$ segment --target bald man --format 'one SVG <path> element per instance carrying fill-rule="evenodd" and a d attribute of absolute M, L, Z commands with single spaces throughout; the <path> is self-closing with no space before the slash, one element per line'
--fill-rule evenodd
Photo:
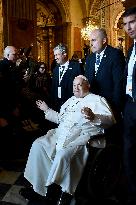
<path fill-rule="evenodd" d="M 13 150 L 13 148 L 12 148 L 12 152 L 10 152 L 10 148 L 12 147 L 12 143 L 11 131 L 9 131 L 9 125 L 11 121 L 12 115 L 15 111 L 17 107 L 18 98 L 19 86 L 19 81 L 16 69 L 17 49 L 13 46 L 7 46 L 4 50 L 4 57 L 0 62 L 0 110 L 0 158 L 1 159 L 9 158 L 12 154 Z"/>
<path fill-rule="evenodd" d="M 123 92 L 123 71 L 125 67 L 125 58 L 121 50 L 111 47 L 113 46 L 108 45 L 108 40 L 106 32 L 104 29 L 100 28 L 101 29 L 95 29 L 91 32 L 90 37 L 90 44 L 92 52 L 87 58 L 86 61 L 85 75 L 88 79 L 90 84 L 91 84 L 91 92 L 99 95 L 105 97 L 108 102 L 112 108 L 113 111 L 117 121 L 121 118 L 120 114 L 122 110 L 122 98 L 124 93 Z"/>
<path fill-rule="evenodd" d="M 17 49 L 13 46 L 7 46 L 4 50 L 4 58 L 11 62 L 15 63 L 17 58 Z"/>
<path fill-rule="evenodd" d="M 4 118 L 7 117 L 7 113 L 13 109 L 16 97 L 16 83 L 18 82 L 15 82 L 16 78 L 15 74 L 16 68 L 17 50 L 14 46 L 7 46 L 4 50 L 4 56 L 3 60 L 0 61 L 0 94 L 1 98 L 0 105 L 0 118 Z"/>

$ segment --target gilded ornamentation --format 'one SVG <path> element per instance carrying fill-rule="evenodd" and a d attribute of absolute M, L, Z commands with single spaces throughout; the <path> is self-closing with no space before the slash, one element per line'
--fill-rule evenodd
<path fill-rule="evenodd" d="M 55 1 L 55 3 L 60 10 L 62 14 L 62 18 L 63 22 L 71 22 L 70 7 L 70 0 L 57 0 L 59 1 Z"/>

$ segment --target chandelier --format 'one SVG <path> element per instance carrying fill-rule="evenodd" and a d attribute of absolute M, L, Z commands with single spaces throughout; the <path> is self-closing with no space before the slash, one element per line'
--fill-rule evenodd
<path fill-rule="evenodd" d="M 91 31 L 98 28 L 98 27 L 95 22 L 91 20 L 91 17 L 88 17 L 85 19 L 82 20 L 85 21 L 85 27 L 81 29 L 81 37 L 85 40 L 89 40 L 89 38 Z"/>

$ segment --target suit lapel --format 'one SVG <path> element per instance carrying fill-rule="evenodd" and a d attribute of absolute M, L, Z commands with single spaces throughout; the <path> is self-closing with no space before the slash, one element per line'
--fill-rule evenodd
<path fill-rule="evenodd" d="M 95 65 L 96 59 L 96 55 L 95 53 L 92 57 L 92 63 L 90 60 L 90 66 L 92 66 L 93 64 L 93 66 L 95 71 Z M 92 64 L 92 65 L 91 65 L 91 64 Z"/>
<path fill-rule="evenodd" d="M 127 59 L 126 63 L 128 64 L 130 58 L 133 48 L 133 46 L 129 49 Z"/>
<path fill-rule="evenodd" d="M 67 69 L 66 72 L 65 72 L 62 80 L 60 84 L 60 85 L 64 83 L 62 82 L 65 82 L 65 84 L 69 82 L 70 77 L 70 73 L 72 73 L 69 71 L 73 69 L 73 68 L 71 66 L 70 61 Z M 72 68 L 72 69 L 71 69 L 71 68 Z"/>
<path fill-rule="evenodd" d="M 93 69 L 90 70 L 90 74 L 89 72 L 90 76 L 96 77 L 95 76 L 95 66 L 96 58 L 96 54 L 92 54 L 92 55 L 89 61 L 89 67 Z"/>
<path fill-rule="evenodd" d="M 125 83 L 127 83 L 127 79 L 128 71 L 128 65 L 129 61 L 132 51 L 133 47 L 131 47 L 128 52 L 127 58 L 126 59 L 126 63 L 125 67 L 124 74 Z"/>
<path fill-rule="evenodd" d="M 54 69 L 54 73 L 53 76 L 54 74 L 53 78 L 55 79 L 55 83 L 56 83 L 58 87 L 59 83 L 59 65 L 57 65 Z"/>

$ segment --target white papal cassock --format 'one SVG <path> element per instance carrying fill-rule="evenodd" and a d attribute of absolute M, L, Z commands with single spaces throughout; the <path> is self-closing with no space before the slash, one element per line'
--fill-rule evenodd
<path fill-rule="evenodd" d="M 45 114 L 46 119 L 59 124 L 58 128 L 50 130 L 46 135 L 35 140 L 31 147 L 25 170 L 24 176 L 33 186 L 34 191 L 41 195 L 45 196 L 47 191 L 47 187 L 53 183 L 60 185 L 63 191 L 73 195 L 75 191 L 81 177 L 88 155 L 86 147 L 87 142 L 90 137 L 102 133 L 105 126 L 111 126 L 114 122 L 113 116 L 109 107 L 107 103 L 104 98 L 93 94 L 89 94 L 83 98 L 77 98 L 74 96 L 69 99 L 63 104 L 59 114 L 51 109 L 48 109 Z M 95 114 L 95 119 L 91 123 L 81 112 L 82 107 L 90 107 Z"/>

